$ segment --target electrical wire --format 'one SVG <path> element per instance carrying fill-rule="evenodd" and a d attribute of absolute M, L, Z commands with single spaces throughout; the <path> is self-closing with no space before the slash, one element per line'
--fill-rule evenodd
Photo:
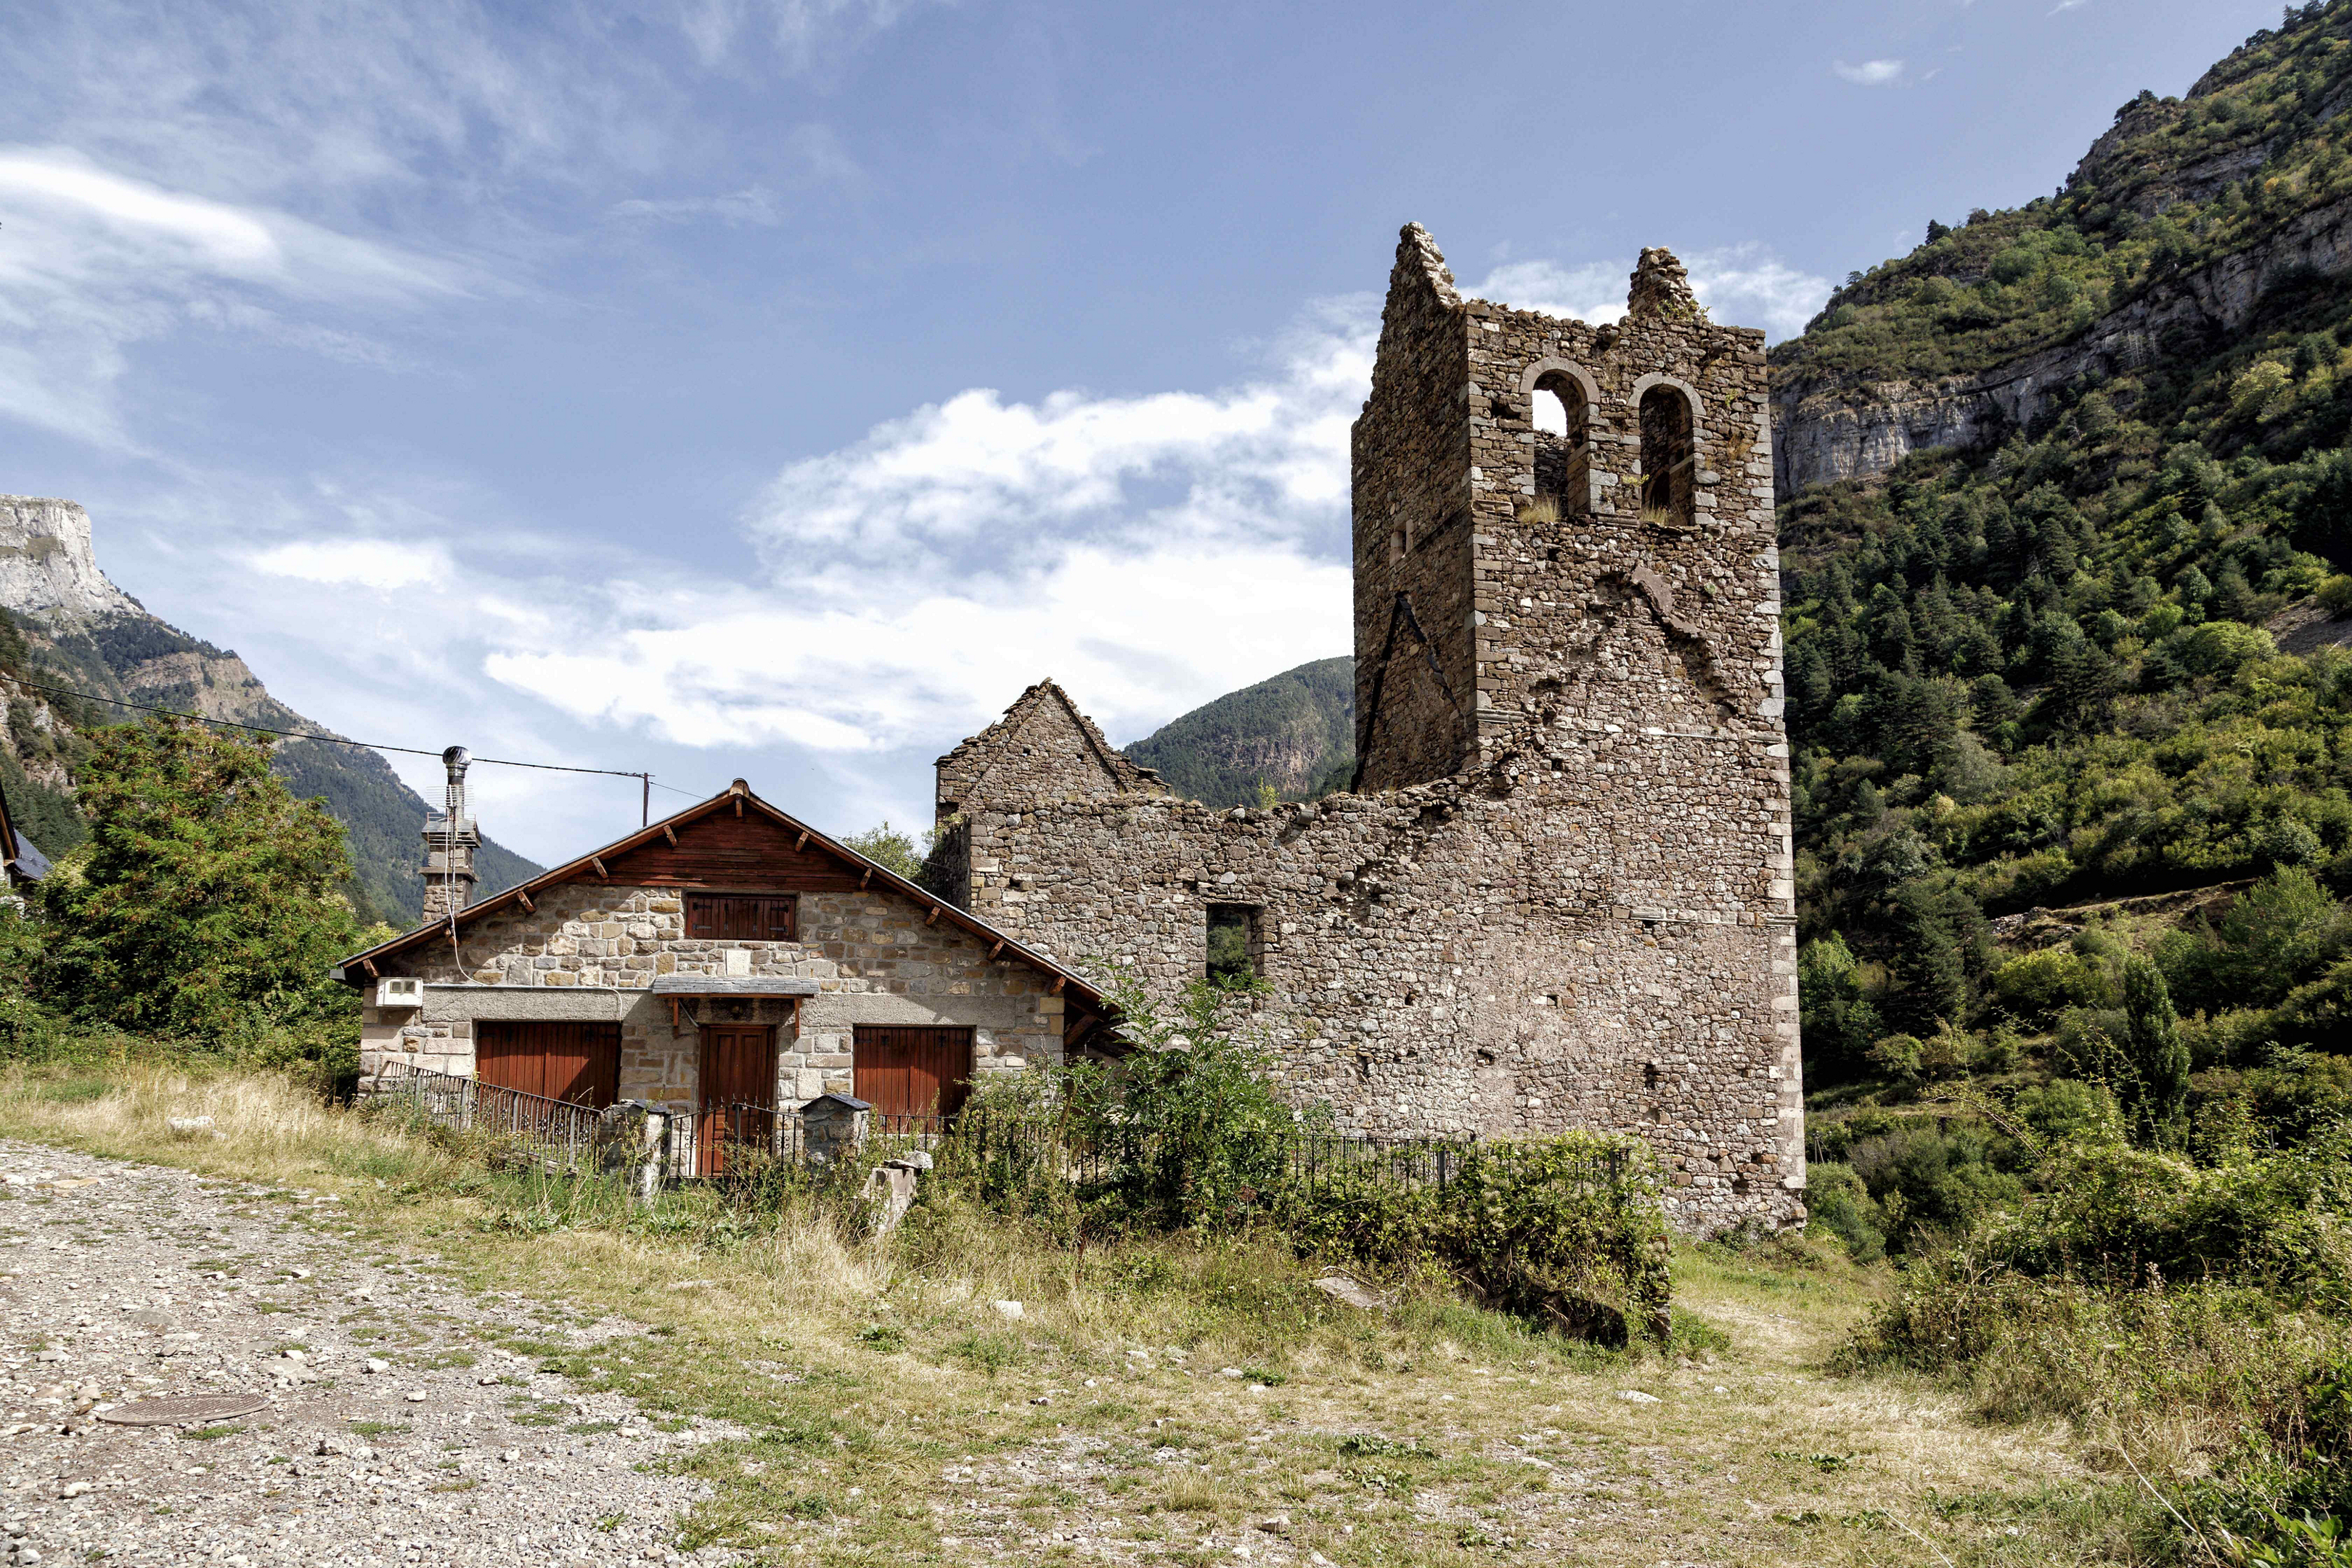
<path fill-rule="evenodd" d="M 332 735 L 264 727 L 158 707 L 12 677 L 16 684 L 26 689 L 71 697 L 242 731 L 378 751 L 439 758 L 444 753 L 425 749 L 358 742 Z M 700 799 L 704 797 L 652 780 L 648 773 L 622 770 L 609 770 L 475 756 L 473 763 L 552 771 L 637 778 L 658 787 Z"/>

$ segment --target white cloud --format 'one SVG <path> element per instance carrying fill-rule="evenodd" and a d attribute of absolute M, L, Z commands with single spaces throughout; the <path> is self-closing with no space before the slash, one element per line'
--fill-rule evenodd
<path fill-rule="evenodd" d="M 1725 324 L 1761 326 L 1774 341 L 1799 332 L 1826 300 L 1832 288 L 1831 281 L 1790 268 L 1757 242 L 1696 251 L 1683 257 L 1694 291 L 1713 320 Z M 1633 262 L 1593 262 L 1568 268 L 1549 261 L 1518 261 L 1497 268 L 1470 291 L 1476 297 L 1590 322 L 1615 321 L 1623 314 Z"/>
<path fill-rule="evenodd" d="M 1853 84 L 1869 87 L 1889 86 L 1897 83 L 1903 76 L 1905 62 L 1900 59 L 1874 59 L 1851 65 L 1842 60 L 1833 62 L 1832 68 L 1841 79 Z"/>
<path fill-rule="evenodd" d="M 464 293 L 468 275 L 453 264 L 346 236 L 270 208 L 215 201 L 129 177 L 63 148 L 0 147 L 0 211 L 6 214 L 7 246 L 0 247 L 0 321 L 17 341 L 0 359 L 0 414 L 110 447 L 131 444 L 114 398 L 131 345 L 187 325 L 253 331 L 351 358 L 381 357 L 360 333 L 289 320 L 257 300 L 309 308 L 379 309 Z"/>
<path fill-rule="evenodd" d="M 436 542 L 405 543 L 373 539 L 316 539 L 289 542 L 252 556 L 253 567 L 268 574 L 323 584 L 361 586 L 387 593 L 408 587 L 447 583 L 454 573 L 446 551 Z"/>
<path fill-rule="evenodd" d="M 1762 326 L 1774 341 L 1799 333 L 1827 300 L 1834 285 L 1827 279 L 1801 272 L 1773 257 L 1762 245 L 1752 242 L 1696 253 L 1686 261 L 1694 291 L 1717 321 L 1730 324 Z"/>
<path fill-rule="evenodd" d="M 775 193 L 756 184 L 738 192 L 713 196 L 658 199 L 635 198 L 616 203 L 607 209 L 607 216 L 615 219 L 680 223 L 708 218 L 732 226 L 779 226 L 784 220 L 784 210 Z"/>

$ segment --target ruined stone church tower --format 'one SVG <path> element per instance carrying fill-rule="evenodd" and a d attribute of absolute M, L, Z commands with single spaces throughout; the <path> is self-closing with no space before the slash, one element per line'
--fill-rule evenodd
<path fill-rule="evenodd" d="M 1408 226 L 1391 278 L 1370 395 L 1352 434 L 1358 776 L 1354 793 L 1265 808 L 1219 810 L 1180 799 L 1116 751 L 1052 681 L 1031 688 L 998 723 L 940 760 L 936 886 L 964 907 L 1084 970 L 1126 971 L 1164 994 L 1203 973 L 1212 924 L 1244 932 L 1286 1091 L 1364 1134 L 1512 1134 L 1588 1128 L 1643 1135 L 1669 1163 L 1675 1223 L 1693 1232 L 1799 1217 L 1803 1174 L 1788 749 L 1782 718 L 1778 579 L 1763 334 L 1709 322 L 1671 254 L 1644 250 L 1622 321 L 1598 326 L 1463 298 L 1430 236 Z"/>

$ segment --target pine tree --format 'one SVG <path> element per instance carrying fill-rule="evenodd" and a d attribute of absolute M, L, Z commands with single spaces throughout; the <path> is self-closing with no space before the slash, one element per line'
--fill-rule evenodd
<path fill-rule="evenodd" d="M 2185 1140 L 2190 1059 L 2187 1046 L 2180 1037 L 2175 1012 L 2161 972 L 2147 958 L 2136 956 L 2126 960 L 2122 976 L 2126 1024 L 2126 1049 L 2138 1079 L 2137 1121 L 2143 1142 L 2160 1148 L 2179 1148 Z"/>

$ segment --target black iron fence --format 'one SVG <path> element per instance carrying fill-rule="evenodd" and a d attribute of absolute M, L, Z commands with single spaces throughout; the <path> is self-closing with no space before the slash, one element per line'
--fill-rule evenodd
<path fill-rule="evenodd" d="M 1036 1114 L 969 1113 L 949 1116 L 824 1110 L 814 1116 L 796 1109 L 731 1100 L 660 1115 L 662 1126 L 649 1138 L 641 1105 L 593 1108 L 394 1062 L 379 1073 L 374 1092 L 425 1123 L 482 1138 L 488 1143 L 565 1169 L 634 1167 L 656 1183 L 731 1181 L 789 1167 L 824 1166 L 853 1157 L 861 1166 L 916 1152 L 975 1171 L 1013 1171 L 1087 1189 L 1116 1184 L 1175 1214 L 1252 1205 L 1266 1190 L 1313 1191 L 1352 1185 L 1443 1192 L 1475 1163 L 1487 1177 L 1524 1161 L 1541 1161 L 1546 1179 L 1624 1194 L 1632 1174 L 1625 1148 L 1613 1143 L 1583 1149 L 1470 1137 L 1383 1139 L 1308 1128 L 1276 1129 L 1244 1137 Z"/>
<path fill-rule="evenodd" d="M 809 1118 L 797 1110 L 732 1101 L 669 1115 L 664 1136 L 663 1169 L 670 1180 L 722 1178 L 780 1163 L 803 1163 L 836 1159 L 845 1142 L 871 1154 L 888 1157 L 881 1149 L 932 1149 L 951 1133 L 952 1118 L 865 1111 L 852 1123 Z"/>
<path fill-rule="evenodd" d="M 501 1150 L 521 1153 L 566 1169 L 611 1163 L 632 1140 L 633 1129 L 606 1110 L 391 1061 L 376 1076 L 375 1097 L 399 1107 L 418 1121 L 476 1137 Z"/>

